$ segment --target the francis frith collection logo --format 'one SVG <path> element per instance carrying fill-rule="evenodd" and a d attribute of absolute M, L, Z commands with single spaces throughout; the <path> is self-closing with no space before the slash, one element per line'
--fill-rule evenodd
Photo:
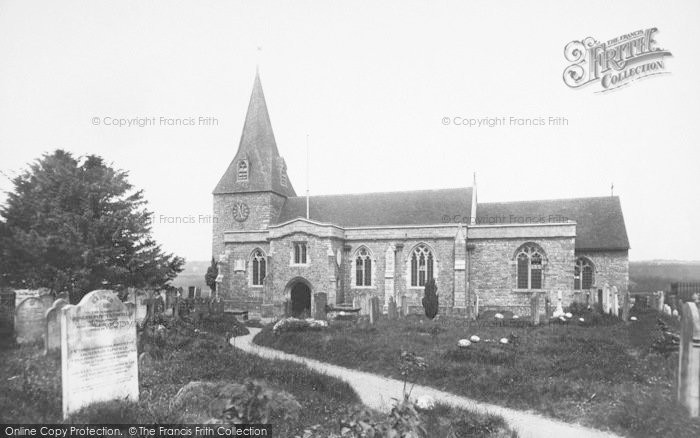
<path fill-rule="evenodd" d="M 591 37 L 572 41 L 565 46 L 565 54 L 566 60 L 572 63 L 563 71 L 563 79 L 566 85 L 572 88 L 578 88 L 595 83 L 599 83 L 602 89 L 596 92 L 606 92 L 625 86 L 636 80 L 647 77 L 667 73 L 664 58 L 672 56 L 670 51 L 658 47 L 655 37 L 658 28 L 649 28 L 622 35 L 604 42 L 598 41 Z"/>

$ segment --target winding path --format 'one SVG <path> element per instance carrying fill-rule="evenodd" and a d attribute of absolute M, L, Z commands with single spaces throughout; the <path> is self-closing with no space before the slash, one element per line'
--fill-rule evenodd
<path fill-rule="evenodd" d="M 366 406 L 382 411 L 389 411 L 392 400 L 401 397 L 403 386 L 402 381 L 326 363 L 254 344 L 252 339 L 261 329 L 249 328 L 251 334 L 231 339 L 231 345 L 242 350 L 265 358 L 291 361 L 303 364 L 314 370 L 340 379 L 350 384 Z M 547 418 L 535 413 L 520 411 L 474 400 L 425 386 L 416 385 L 413 389 L 412 397 L 417 398 L 428 396 L 436 401 L 462 408 L 469 411 L 494 414 L 503 417 L 512 429 L 516 430 L 521 438 L 577 438 L 581 437 L 602 438 L 614 438 L 619 436 L 614 434 Z"/>

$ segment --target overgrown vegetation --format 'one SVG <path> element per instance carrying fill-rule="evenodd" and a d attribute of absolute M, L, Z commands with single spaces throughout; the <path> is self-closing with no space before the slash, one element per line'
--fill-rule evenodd
<path fill-rule="evenodd" d="M 402 351 L 412 351 L 425 358 L 428 367 L 417 378 L 418 383 L 485 401 L 521 409 L 531 409 L 552 417 L 601 429 L 608 428 L 623 435 L 638 437 L 659 437 L 700 436 L 700 420 L 691 420 L 675 402 L 675 380 L 677 353 L 666 357 L 654 352 L 652 345 L 658 333 L 657 318 L 662 318 L 671 326 L 678 327 L 678 320 L 661 316 L 657 312 L 634 308 L 633 313 L 639 321 L 626 323 L 614 318 L 598 315 L 600 325 L 579 324 L 520 327 L 489 325 L 473 326 L 468 332 L 465 320 L 445 317 L 430 321 L 417 315 L 391 322 L 382 318 L 376 325 L 333 323 L 324 332 L 293 332 L 274 335 L 268 326 L 254 339 L 259 344 L 349 367 L 401 379 L 397 366 Z M 457 341 L 475 334 L 481 338 L 481 342 L 464 349 L 457 347 Z M 503 345 L 497 342 L 503 337 L 519 341 Z M 594 321 L 596 317 L 586 309 L 584 318 Z"/>
<path fill-rule="evenodd" d="M 475 414 L 442 406 L 427 410 L 418 410 L 410 403 L 401 403 L 388 415 L 362 407 L 353 389 L 346 383 L 290 362 L 266 360 L 231 348 L 222 333 L 231 322 L 221 318 L 204 318 L 195 323 L 164 321 L 159 325 L 145 327 L 139 341 L 139 353 L 148 352 L 149 361 L 139 361 L 140 399 L 138 403 L 119 401 L 95 404 L 82 409 L 64 422 L 70 423 L 115 424 L 136 423 L 177 423 L 206 418 L 227 423 L 272 422 L 275 436 L 301 436 L 308 438 L 350 437 L 355 438 L 369 436 L 367 430 L 388 432 L 412 430 L 427 431 L 416 435 L 400 435 L 420 437 L 516 437 L 499 417 Z M 37 345 L 8 348 L 1 351 L 0 376 L 0 423 L 62 423 L 60 357 L 56 355 L 43 356 L 41 347 Z M 213 385 L 227 390 L 227 402 L 200 417 L 184 414 L 182 399 L 190 406 L 210 406 L 214 404 L 200 403 L 196 391 L 182 394 L 183 387 L 197 388 L 196 382 L 220 382 Z M 200 388 L 199 395 L 211 393 L 210 387 Z"/>

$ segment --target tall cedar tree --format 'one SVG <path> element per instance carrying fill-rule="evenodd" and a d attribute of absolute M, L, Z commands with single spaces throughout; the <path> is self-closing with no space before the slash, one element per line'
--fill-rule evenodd
<path fill-rule="evenodd" d="M 182 271 L 185 259 L 169 254 L 165 254 L 151 236 L 150 214 L 141 190 L 134 190 L 127 179 L 128 173 L 108 166 L 101 157 L 91 155 L 78 159 L 63 150 L 57 150 L 51 154 L 46 154 L 13 180 L 14 191 L 8 194 L 7 204 L 0 209 L 0 272 L 6 285 L 26 288 L 47 287 L 54 291 L 70 290 L 72 301 L 78 300 L 86 293 L 95 289 L 120 285 L 127 287 L 164 287 Z"/>
<path fill-rule="evenodd" d="M 210 287 L 211 291 L 214 292 L 216 291 L 216 279 L 218 276 L 218 267 L 214 257 L 212 257 L 211 264 L 208 268 L 205 275 L 205 281 L 208 287 Z"/>

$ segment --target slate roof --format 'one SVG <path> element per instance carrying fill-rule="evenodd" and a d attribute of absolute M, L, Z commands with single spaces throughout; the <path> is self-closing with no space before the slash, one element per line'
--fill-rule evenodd
<path fill-rule="evenodd" d="M 564 219 L 577 221 L 575 249 L 580 250 L 626 250 L 630 248 L 619 197 L 615 196 L 607 197 L 580 198 L 494 203 L 479 203 L 477 207 L 477 224 L 486 224 L 490 221 L 496 223 L 520 223 L 527 218 L 540 218 L 544 221 L 555 222 Z M 503 219 L 503 222 L 496 222 L 496 219 Z"/>
<path fill-rule="evenodd" d="M 329 223 L 343 227 L 380 226 L 425 225 L 442 224 L 445 215 L 469 218 L 471 210 L 472 187 L 452 189 L 412 191 L 341 195 L 311 196 L 309 204 L 310 219 L 318 222 Z M 299 196 L 287 199 L 278 218 L 277 223 L 283 223 L 298 218 L 306 218 L 306 197 Z"/>
<path fill-rule="evenodd" d="M 455 189 L 318 196 L 310 197 L 310 220 L 346 227 L 424 225 L 437 225 L 445 223 L 443 217 L 448 214 L 451 224 L 455 215 L 466 219 L 470 218 L 472 188 Z M 629 244 L 619 197 L 596 197 L 495 203 L 479 203 L 477 207 L 477 224 L 501 224 L 534 223 L 560 222 L 570 220 L 577 222 L 576 250 L 628 250 Z M 278 224 L 306 216 L 306 197 L 287 198 L 276 223 Z"/>
<path fill-rule="evenodd" d="M 297 196 L 287 176 L 287 187 L 282 186 L 280 179 L 280 168 L 283 162 L 279 154 L 273 132 L 259 74 L 257 71 L 237 153 L 214 190 L 214 194 L 272 191 L 287 196 Z M 239 160 L 246 158 L 249 163 L 249 179 L 245 182 L 237 182 L 237 164 Z"/>

